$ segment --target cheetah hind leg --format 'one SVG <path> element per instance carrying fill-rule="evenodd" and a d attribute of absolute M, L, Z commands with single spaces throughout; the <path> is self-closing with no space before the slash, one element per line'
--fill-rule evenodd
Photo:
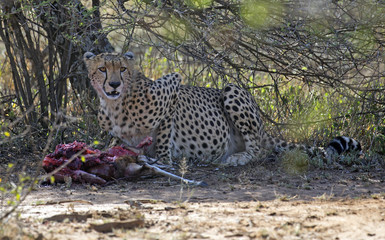
<path fill-rule="evenodd" d="M 258 158 L 262 153 L 260 148 L 262 137 L 266 134 L 263 128 L 262 122 L 260 118 L 258 108 L 253 98 L 247 91 L 233 84 L 229 84 L 225 88 L 222 93 L 224 108 L 231 124 L 235 129 L 236 135 L 240 135 L 240 140 L 233 136 L 230 145 L 239 140 L 244 142 L 244 147 L 241 149 L 236 149 L 233 154 L 222 161 L 222 164 L 231 166 L 244 165 Z"/>
<path fill-rule="evenodd" d="M 225 166 L 240 166 L 245 165 L 257 158 L 261 154 L 260 150 L 258 146 L 254 146 L 253 148 L 245 149 L 244 150 L 244 151 L 234 153 L 229 156 L 222 161 L 222 165 Z"/>

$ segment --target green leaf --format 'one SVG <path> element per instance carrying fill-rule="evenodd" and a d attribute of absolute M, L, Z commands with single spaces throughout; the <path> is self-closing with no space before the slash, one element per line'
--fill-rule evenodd
<path fill-rule="evenodd" d="M 50 179 L 51 184 L 53 184 L 55 181 L 55 177 L 53 176 L 51 176 Z"/>

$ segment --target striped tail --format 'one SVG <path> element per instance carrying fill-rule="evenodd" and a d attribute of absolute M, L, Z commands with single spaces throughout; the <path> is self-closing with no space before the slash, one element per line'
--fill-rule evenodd
<path fill-rule="evenodd" d="M 288 142 L 275 138 L 271 136 L 266 133 L 265 138 L 266 140 L 262 142 L 262 146 L 267 149 L 273 149 L 275 153 L 280 153 L 286 151 L 294 149 L 300 149 L 304 151 L 311 157 L 320 156 L 326 160 L 329 163 L 335 158 L 340 155 L 345 153 L 352 152 L 357 152 L 358 156 L 362 154 L 362 150 L 361 145 L 358 141 L 350 137 L 343 136 L 339 136 L 331 140 L 325 149 L 321 147 L 312 147 L 301 144 L 292 143 Z"/>

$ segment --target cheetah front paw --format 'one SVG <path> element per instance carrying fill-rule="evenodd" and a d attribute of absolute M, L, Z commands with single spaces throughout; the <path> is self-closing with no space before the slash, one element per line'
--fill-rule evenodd
<path fill-rule="evenodd" d="M 247 152 L 240 152 L 238 153 L 232 154 L 232 155 L 225 159 L 222 165 L 227 166 L 241 166 L 245 165 L 253 160 L 253 155 Z"/>

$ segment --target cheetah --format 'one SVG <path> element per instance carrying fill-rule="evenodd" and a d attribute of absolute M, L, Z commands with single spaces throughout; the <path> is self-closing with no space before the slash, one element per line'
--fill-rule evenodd
<path fill-rule="evenodd" d="M 136 146 L 144 137 L 151 136 L 154 140 L 153 144 L 144 152 L 147 156 L 155 158 L 164 163 L 183 157 L 226 166 L 245 165 L 258 157 L 263 149 L 271 149 L 278 152 L 300 146 L 295 144 L 286 142 L 270 136 L 264 129 L 257 105 L 250 93 L 244 89 L 233 84 L 229 84 L 223 89 L 206 88 L 181 85 L 181 75 L 177 73 L 168 74 L 154 81 L 146 77 L 135 68 L 134 53 L 128 52 L 123 54 L 113 53 L 104 53 L 97 55 L 87 51 L 83 57 L 91 84 L 96 91 L 100 99 L 100 105 L 98 115 L 99 126 L 119 138 L 129 146 Z"/>

